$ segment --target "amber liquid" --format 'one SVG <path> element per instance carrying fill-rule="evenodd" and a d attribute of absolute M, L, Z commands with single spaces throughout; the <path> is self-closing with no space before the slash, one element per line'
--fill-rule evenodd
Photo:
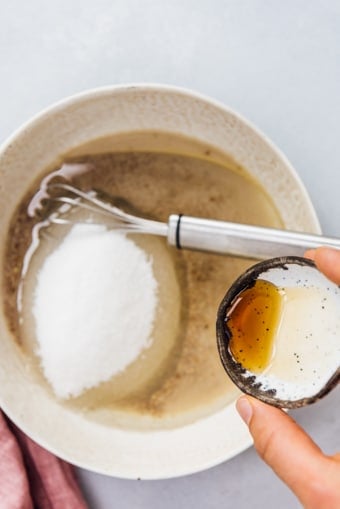
<path fill-rule="evenodd" d="M 230 350 L 235 360 L 241 364 L 245 368 L 254 373 L 259 373 L 265 370 L 269 365 L 273 357 L 274 344 L 276 334 L 280 321 L 282 306 L 282 297 L 279 288 L 270 282 L 262 280 L 256 280 L 254 286 L 245 290 L 239 294 L 231 309 L 227 313 L 227 326 L 231 334 L 231 339 L 229 345 Z"/>

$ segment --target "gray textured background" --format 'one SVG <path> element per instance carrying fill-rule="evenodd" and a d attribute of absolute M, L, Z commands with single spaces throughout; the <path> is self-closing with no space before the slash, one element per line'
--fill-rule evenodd
<path fill-rule="evenodd" d="M 0 143 L 24 121 L 50 103 L 81 90 L 102 85 L 131 82 L 161 82 L 192 88 L 221 101 L 237 110 L 257 125 L 284 151 L 300 175 L 313 201 L 325 233 L 340 236 L 340 136 L 339 129 L 340 107 L 340 2 L 336 0 L 163 0 L 59 0 L 53 3 L 42 0 L 0 0 Z M 300 507 L 292 494 L 257 457 L 252 448 L 230 461 L 202 473 L 173 480 L 140 482 L 114 479 L 79 470 L 81 482 L 92 509 L 219 508 L 255 509 L 259 508 L 292 509 Z M 328 453 L 339 449 L 339 413 L 340 393 L 339 389 L 315 406 L 293 412 L 295 417 Z"/>

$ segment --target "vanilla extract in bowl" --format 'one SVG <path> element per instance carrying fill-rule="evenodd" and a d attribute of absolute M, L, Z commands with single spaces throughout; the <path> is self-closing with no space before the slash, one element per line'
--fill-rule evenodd
<path fill-rule="evenodd" d="M 236 385 L 245 392 L 275 406 L 287 408 L 296 408 L 316 401 L 325 395 L 337 385 L 340 379 L 340 291 L 338 286 L 327 279 L 315 266 L 313 262 L 304 258 L 291 256 L 271 259 L 257 264 L 250 268 L 231 285 L 219 308 L 217 322 L 217 334 L 219 350 L 222 362 L 227 372 Z"/>
<path fill-rule="evenodd" d="M 73 410 L 87 412 L 89 417 L 107 424 L 121 424 L 125 427 L 165 427 L 189 422 L 222 408 L 236 397 L 237 392 L 232 382 L 227 382 L 216 351 L 214 325 L 217 306 L 226 284 L 231 284 L 237 275 L 250 265 L 251 261 L 194 252 L 178 251 L 166 245 L 165 240 L 131 234 L 129 238 L 152 260 L 152 270 L 158 286 L 158 300 L 149 345 L 121 372 L 104 381 L 99 382 L 78 395 L 61 401 Z M 281 227 L 282 223 L 276 208 L 262 187 L 241 168 L 231 161 L 215 161 L 205 146 L 199 157 L 190 155 L 199 152 L 194 141 L 188 141 L 183 155 L 164 151 L 102 152 L 110 144 L 100 139 L 67 155 L 44 174 L 40 180 L 63 177 L 82 190 L 96 189 L 119 199 L 127 212 L 136 212 L 141 216 L 163 221 L 172 213 L 181 212 L 195 216 L 268 226 Z M 36 335 L 36 320 L 32 312 L 38 276 L 47 257 L 60 247 L 68 234 L 68 227 L 53 225 L 45 235 L 42 227 L 34 250 L 27 254 L 32 246 L 32 231 L 37 231 L 43 217 L 31 217 L 27 212 L 29 204 L 36 204 L 40 183 L 36 183 L 18 207 L 8 237 L 5 277 L 7 319 L 39 383 L 46 384 L 46 390 L 54 391 L 46 381 Z M 80 347 L 73 362 L 81 362 L 89 354 L 95 363 L 94 353 Z M 134 332 L 133 322 L 129 334 Z"/>
<path fill-rule="evenodd" d="M 249 371 L 256 372 L 261 372 L 269 365 L 273 357 L 274 343 L 274 339 L 280 326 L 282 307 L 282 298 L 283 290 L 268 281 L 257 279 L 252 287 L 241 291 L 236 300 L 227 314 L 227 322 L 231 337 L 229 347 L 232 354 L 236 361 Z"/>

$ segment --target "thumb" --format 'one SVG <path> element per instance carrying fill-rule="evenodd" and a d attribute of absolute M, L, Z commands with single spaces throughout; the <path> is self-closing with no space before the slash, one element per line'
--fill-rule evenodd
<path fill-rule="evenodd" d="M 320 493 L 320 473 L 328 470 L 330 459 L 323 455 L 319 448 L 297 423 L 281 410 L 266 404 L 254 398 L 243 396 L 238 401 L 236 405 L 239 413 L 248 426 L 254 441 L 254 446 L 261 457 L 290 488 L 307 507 L 312 507 L 309 502 L 313 493 Z"/>

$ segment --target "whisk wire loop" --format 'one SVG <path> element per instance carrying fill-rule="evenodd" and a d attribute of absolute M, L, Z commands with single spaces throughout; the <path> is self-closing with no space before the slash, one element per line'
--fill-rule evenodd
<path fill-rule="evenodd" d="M 72 194 L 75 197 L 67 196 L 51 196 L 52 200 L 74 207 L 80 207 L 110 219 L 108 226 L 123 231 L 139 233 L 147 233 L 164 236 L 168 235 L 168 225 L 165 223 L 138 217 L 127 213 L 116 207 L 98 198 L 93 191 L 89 192 L 85 192 L 68 184 L 62 183 L 52 183 L 47 186 L 52 190 L 56 188 Z M 62 217 L 57 214 L 51 215 L 51 222 L 59 224 L 69 224 L 82 222 L 78 220 L 74 221 L 69 217 Z"/>

